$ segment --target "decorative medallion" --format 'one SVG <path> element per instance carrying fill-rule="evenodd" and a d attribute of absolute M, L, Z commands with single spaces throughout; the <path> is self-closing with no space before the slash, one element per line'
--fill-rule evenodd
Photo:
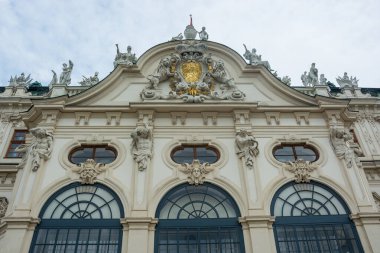
<path fill-rule="evenodd" d="M 233 78 L 229 77 L 225 68 L 223 61 L 214 59 L 211 54 L 205 55 L 206 51 L 208 50 L 207 45 L 194 41 L 188 41 L 175 47 L 176 54 L 173 53 L 169 56 L 161 59 L 155 73 L 147 77 L 150 84 L 142 91 L 141 96 L 143 100 L 168 99 L 181 99 L 186 102 L 191 103 L 200 103 L 207 99 L 218 100 L 244 100 L 245 94 L 236 88 Z M 158 87 L 159 84 L 167 81 L 171 90 L 167 95 L 162 94 Z M 217 83 L 219 89 L 216 89 Z"/>
<path fill-rule="evenodd" d="M 106 169 L 106 165 L 98 163 L 92 159 L 88 159 L 83 163 L 81 163 L 79 167 L 73 169 L 73 171 L 77 172 L 79 175 L 82 184 L 94 184 L 96 179 L 98 175 Z"/>
<path fill-rule="evenodd" d="M 204 183 L 205 175 L 212 171 L 214 167 L 209 166 L 209 163 L 200 163 L 200 161 L 196 159 L 190 164 L 188 163 L 181 164 L 184 167 L 179 169 L 187 175 L 188 183 L 192 185 L 199 185 Z"/>
<path fill-rule="evenodd" d="M 298 183 L 306 183 L 310 182 L 310 177 L 311 172 L 318 168 L 317 167 L 317 166 L 312 163 L 308 162 L 310 161 L 305 161 L 301 159 L 298 160 L 294 162 L 289 162 L 282 167 L 295 174 L 295 182 Z"/>

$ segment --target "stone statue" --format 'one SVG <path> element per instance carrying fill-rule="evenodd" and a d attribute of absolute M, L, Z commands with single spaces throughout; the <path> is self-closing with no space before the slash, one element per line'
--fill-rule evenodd
<path fill-rule="evenodd" d="M 166 58 L 161 59 L 158 66 L 156 70 L 156 73 L 147 77 L 150 83 L 150 86 L 147 88 L 153 89 L 157 89 L 159 83 L 169 79 L 170 77 L 174 77 L 174 73 L 173 73 L 170 68 L 171 58 L 170 60 L 167 56 Z"/>
<path fill-rule="evenodd" d="M 348 87 L 358 87 L 358 82 L 359 80 L 355 77 L 348 77 L 347 71 L 346 73 L 345 71 L 343 77 L 338 76 L 336 79 L 341 88 Z"/>
<path fill-rule="evenodd" d="M 52 151 L 53 145 L 53 135 L 43 128 L 34 128 L 30 129 L 30 133 L 33 137 L 32 143 L 27 144 L 23 144 L 16 148 L 16 152 L 25 152 L 24 156 L 23 156 L 22 160 L 18 166 L 19 168 L 23 168 L 30 157 L 31 157 L 32 166 L 32 171 L 37 171 L 41 164 L 41 160 L 45 160 L 45 161 L 49 159 Z"/>
<path fill-rule="evenodd" d="M 282 77 L 281 81 L 287 85 L 290 86 L 291 84 L 291 78 L 289 76 L 286 76 Z"/>
<path fill-rule="evenodd" d="M 313 62 L 310 68 L 310 72 L 309 70 L 308 76 L 309 84 L 311 84 L 313 86 L 318 85 L 318 70 L 315 66 L 315 62 L 314 64 Z"/>
<path fill-rule="evenodd" d="M 73 64 L 71 60 L 69 60 L 69 65 L 68 67 L 66 63 L 63 63 L 63 65 L 62 72 L 60 76 L 59 83 L 65 85 L 69 85 L 71 82 L 71 73 L 73 68 Z"/>
<path fill-rule="evenodd" d="M 54 85 L 58 83 L 58 80 L 56 72 L 53 70 L 51 70 L 53 74 L 52 80 L 51 81 L 49 85 L 50 86 Z"/>
<path fill-rule="evenodd" d="M 127 52 L 125 53 L 120 53 L 120 51 L 118 45 L 116 43 L 117 53 L 115 57 L 114 64 L 115 69 L 119 64 L 127 65 L 125 66 L 130 67 L 135 64 L 136 64 L 137 60 L 136 56 L 133 52 L 132 54 L 132 47 L 128 45 L 127 48 Z"/>
<path fill-rule="evenodd" d="M 30 78 L 30 73 L 26 78 L 24 73 L 21 73 L 20 76 L 15 75 L 13 78 L 12 75 L 9 82 L 10 84 L 8 85 L 18 87 L 23 87 L 27 86 L 31 83 L 33 79 Z"/>
<path fill-rule="evenodd" d="M 239 158 L 244 158 L 245 162 L 245 164 L 248 168 L 252 169 L 254 164 L 254 157 L 256 157 L 259 153 L 258 146 L 258 142 L 256 141 L 254 137 L 245 130 L 241 129 L 240 131 L 236 133 L 236 137 L 235 141 L 237 150 L 237 154 Z"/>
<path fill-rule="evenodd" d="M 6 197 L 0 197 L 0 219 L 4 217 L 9 203 Z"/>
<path fill-rule="evenodd" d="M 319 84 L 322 85 L 327 85 L 327 78 L 325 78 L 324 74 L 321 74 L 319 80 Z"/>
<path fill-rule="evenodd" d="M 242 45 L 245 47 L 245 52 L 243 56 L 249 61 L 249 64 L 254 65 L 262 65 L 268 69 L 268 70 L 272 70 L 271 69 L 270 65 L 268 61 L 264 61 L 261 59 L 261 55 L 258 55 L 255 48 L 252 49 L 251 52 L 248 50 L 245 44 Z"/>
<path fill-rule="evenodd" d="M 175 41 L 179 41 L 183 39 L 183 37 L 182 33 L 180 33 L 176 36 L 172 37 L 172 39 L 170 40 Z"/>
<path fill-rule="evenodd" d="M 146 123 L 144 126 L 139 126 L 131 133 L 132 141 L 132 155 L 138 166 L 138 170 L 141 171 L 147 169 L 148 164 L 152 156 L 152 149 L 153 143 L 152 136 L 152 132 L 151 127 L 150 129 Z"/>
<path fill-rule="evenodd" d="M 105 170 L 105 166 L 104 164 L 96 163 L 96 161 L 92 159 L 88 159 L 83 163 L 81 163 L 79 167 L 73 169 L 73 171 L 78 173 L 82 184 L 94 184 L 96 179 L 99 174 Z"/>
<path fill-rule="evenodd" d="M 344 159 L 346 164 L 348 168 L 351 168 L 353 165 L 352 161 L 354 161 L 358 164 L 359 163 L 358 156 L 362 156 L 364 154 L 363 153 L 359 145 L 354 142 L 351 134 L 348 130 L 341 128 L 332 127 L 330 131 L 330 134 L 331 142 L 337 157 L 340 159 Z"/>
<path fill-rule="evenodd" d="M 301 79 L 304 86 L 307 87 L 308 85 L 308 78 L 307 71 L 306 71 L 301 75 Z"/>
<path fill-rule="evenodd" d="M 209 37 L 209 36 L 205 29 L 207 28 L 203 27 L 202 26 L 202 30 L 198 33 L 199 35 L 200 40 L 205 40 L 207 41 Z"/>
<path fill-rule="evenodd" d="M 99 72 L 95 72 L 94 76 L 91 76 L 88 78 L 84 76 L 82 76 L 83 78 L 83 80 L 79 82 L 82 86 L 89 86 L 97 84 L 99 82 L 98 73 Z"/>

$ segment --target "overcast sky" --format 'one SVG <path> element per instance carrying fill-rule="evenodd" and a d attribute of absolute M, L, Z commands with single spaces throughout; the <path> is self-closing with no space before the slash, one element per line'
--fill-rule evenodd
<path fill-rule="evenodd" d="M 209 35 L 209 40 L 224 44 L 243 55 L 244 51 L 243 42 L 250 49 L 254 47 L 264 60 L 268 60 L 280 76 L 290 75 L 293 85 L 302 85 L 300 77 L 303 72 L 309 70 L 311 62 L 315 62 L 320 74 L 324 73 L 328 80 L 336 84 L 335 78 L 345 72 L 358 78 L 360 87 L 380 87 L 380 0 L 374 0 L 224 0 L 133 0 L 87 0 L 0 0 L 0 86 L 6 86 L 11 76 L 18 75 L 22 72 L 30 74 L 33 79 L 47 85 L 52 77 L 51 68 L 59 74 L 63 63 L 70 59 L 75 63 L 72 75 L 72 85 L 77 85 L 84 75 L 88 77 L 98 71 L 101 80 L 113 70 L 113 62 L 116 50 L 115 43 L 119 44 L 121 51 L 125 52 L 128 44 L 138 57 L 151 47 L 166 41 L 184 30 L 189 21 L 189 14 L 193 14 L 193 24 L 198 31 L 204 25 Z"/>

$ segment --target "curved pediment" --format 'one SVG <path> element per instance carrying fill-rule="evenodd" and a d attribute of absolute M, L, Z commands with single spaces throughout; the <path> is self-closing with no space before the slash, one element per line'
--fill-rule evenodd
<path fill-rule="evenodd" d="M 67 99 L 66 105 L 85 106 L 128 106 L 132 104 L 220 104 L 239 104 L 252 103 L 264 106 L 284 106 L 289 107 L 318 106 L 317 99 L 299 92 L 283 83 L 278 79 L 263 65 L 250 65 L 235 51 L 223 45 L 208 41 L 187 40 L 183 41 L 173 41 L 157 45 L 149 49 L 140 57 L 135 65 L 119 65 L 102 81 L 89 89 Z"/>

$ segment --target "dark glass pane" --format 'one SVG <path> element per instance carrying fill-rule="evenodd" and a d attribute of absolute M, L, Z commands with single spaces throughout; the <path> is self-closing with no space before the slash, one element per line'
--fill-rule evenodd
<path fill-rule="evenodd" d="M 57 242 L 57 244 L 65 244 L 67 239 L 68 231 L 67 229 L 60 229 L 58 233 Z"/>
<path fill-rule="evenodd" d="M 209 148 L 203 147 L 196 147 L 196 159 L 200 160 L 202 164 L 203 163 L 207 162 L 211 164 L 211 163 L 215 163 L 218 159 L 217 153 L 213 150 Z"/>
<path fill-rule="evenodd" d="M 102 244 L 105 243 L 109 243 L 110 234 L 110 230 L 108 229 L 101 229 L 100 238 L 99 242 Z"/>
<path fill-rule="evenodd" d="M 87 159 L 93 158 L 93 148 L 82 148 L 84 149 L 80 149 L 72 153 L 72 157 L 74 157 L 89 158 Z"/>
<path fill-rule="evenodd" d="M 90 244 L 94 244 L 98 241 L 99 231 L 98 229 L 91 229 L 90 232 L 88 242 Z"/>
<path fill-rule="evenodd" d="M 50 244 L 54 244 L 56 239 L 57 230 L 55 229 L 49 229 L 48 232 L 45 243 Z"/>
<path fill-rule="evenodd" d="M 45 229 L 40 229 L 39 231 L 38 229 L 38 234 L 37 238 L 36 243 L 39 244 L 45 243 L 45 239 L 47 234 L 47 230 Z"/>
<path fill-rule="evenodd" d="M 184 149 L 178 150 L 173 153 L 172 157 L 175 162 L 180 164 L 185 163 L 192 163 L 192 162 L 194 158 L 194 149 L 191 147 L 185 147 Z"/>
<path fill-rule="evenodd" d="M 285 146 L 281 147 L 275 150 L 274 155 L 275 156 L 291 156 L 293 155 L 293 151 L 292 147 L 288 146 Z"/>
<path fill-rule="evenodd" d="M 89 229 L 81 229 L 80 232 L 78 240 L 78 243 L 82 244 L 87 243 L 89 235 Z"/>
<path fill-rule="evenodd" d="M 76 244 L 78 232 L 78 229 L 70 229 L 68 234 L 67 243 L 70 244 Z"/>

